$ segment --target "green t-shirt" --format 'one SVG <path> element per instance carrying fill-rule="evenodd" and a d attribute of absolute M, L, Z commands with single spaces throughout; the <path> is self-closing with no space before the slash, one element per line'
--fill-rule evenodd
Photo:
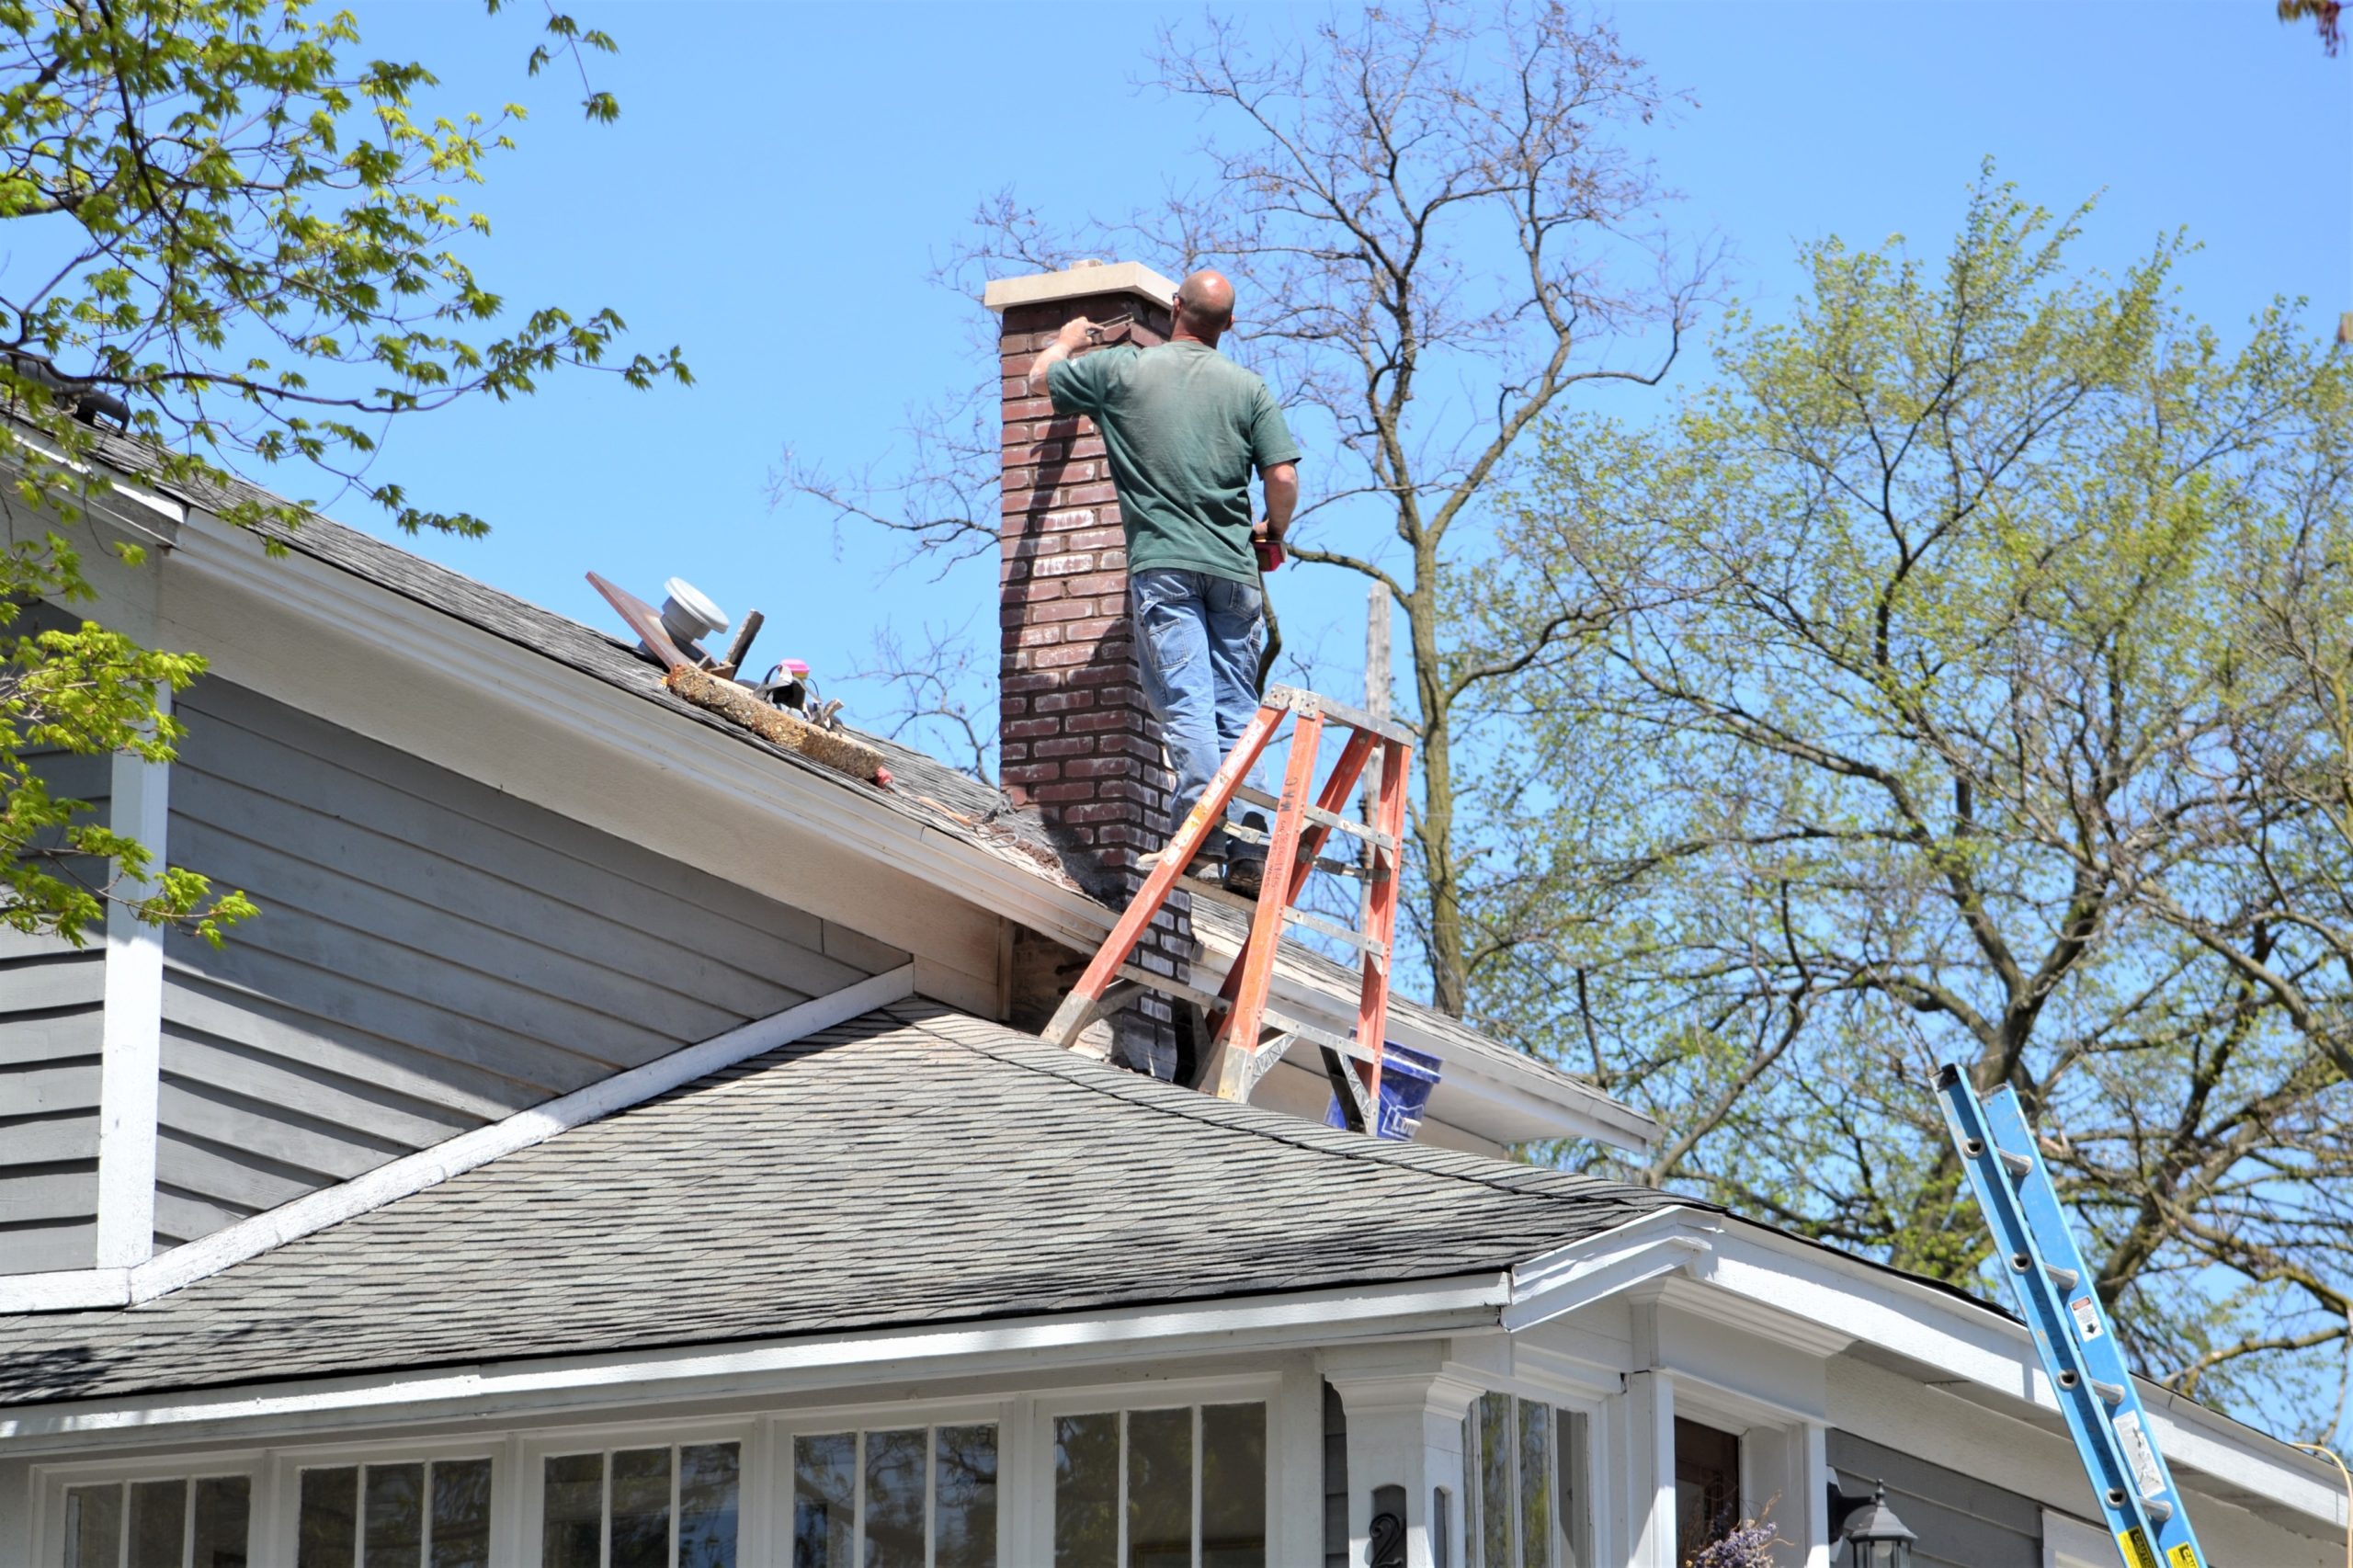
<path fill-rule="evenodd" d="M 1259 574 L 1251 541 L 1253 513 L 1248 488 L 1252 472 L 1296 460 L 1299 455 L 1278 404 L 1261 378 L 1196 341 L 1180 341 L 1149 348 L 1116 346 L 1051 365 L 1047 383 L 1055 412 L 1090 415 L 1103 437 L 1126 531 L 1129 571 L 1178 568 L 1254 584 Z"/>

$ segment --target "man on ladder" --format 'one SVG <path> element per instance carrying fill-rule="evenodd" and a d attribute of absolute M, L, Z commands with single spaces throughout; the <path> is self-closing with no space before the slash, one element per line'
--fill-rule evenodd
<path fill-rule="evenodd" d="M 1170 821 L 1184 822 L 1258 708 L 1258 666 L 1265 632 L 1260 548 L 1274 561 L 1296 504 L 1298 450 L 1266 382 L 1217 352 L 1216 344 L 1232 321 L 1235 293 L 1224 276 L 1205 269 L 1189 275 L 1174 296 L 1171 340 L 1156 347 L 1108 347 L 1080 355 L 1099 329 L 1084 316 L 1069 322 L 1034 360 L 1026 378 L 1031 395 L 1047 394 L 1056 413 L 1088 415 L 1102 437 L 1123 520 L 1133 621 L 1146 699 L 1160 722 L 1176 781 Z M 1255 899 L 1263 881 L 1266 846 L 1228 836 L 1222 829 L 1202 858 L 1222 858 L 1226 888 Z M 1248 483 L 1254 467 L 1265 490 L 1265 515 L 1254 523 Z"/>

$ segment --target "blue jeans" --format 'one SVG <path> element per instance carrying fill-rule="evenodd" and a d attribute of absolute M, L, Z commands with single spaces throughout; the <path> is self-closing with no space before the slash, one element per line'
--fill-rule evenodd
<path fill-rule="evenodd" d="M 1131 576 L 1130 595 L 1147 702 L 1162 724 L 1164 742 L 1176 779 L 1171 823 L 1172 833 L 1190 812 L 1258 708 L 1257 671 L 1264 641 L 1263 597 L 1257 585 L 1193 571 L 1148 568 Z M 1229 839 L 1220 828 L 1203 851 L 1209 856 L 1262 859 L 1266 846 Z"/>

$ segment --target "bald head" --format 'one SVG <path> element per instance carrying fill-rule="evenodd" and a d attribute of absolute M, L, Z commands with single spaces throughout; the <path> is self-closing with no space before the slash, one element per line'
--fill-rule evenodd
<path fill-rule="evenodd" d="M 1212 346 L 1232 323 L 1235 293 L 1230 281 L 1218 271 L 1204 269 L 1192 273 L 1180 285 L 1174 298 L 1174 327 L 1176 335 L 1196 338 Z"/>

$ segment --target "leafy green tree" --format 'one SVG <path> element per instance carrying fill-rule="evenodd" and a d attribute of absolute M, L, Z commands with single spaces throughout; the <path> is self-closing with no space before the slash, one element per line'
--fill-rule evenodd
<path fill-rule="evenodd" d="M 637 387 L 689 377 L 676 352 L 615 358 L 620 317 L 544 306 L 516 317 L 467 261 L 490 228 L 467 198 L 525 112 L 511 104 L 495 119 L 427 117 L 415 102 L 436 80 L 425 64 L 368 58 L 349 13 L 318 13 L 304 0 L 6 0 L 0 15 L 0 923 L 79 940 L 111 897 L 149 921 L 188 921 L 211 939 L 252 906 L 187 871 L 151 868 L 143 847 L 99 826 L 85 804 L 50 792 L 38 758 L 53 752 L 169 758 L 178 730 L 156 693 L 187 687 L 204 668 L 200 658 L 145 649 L 121 632 L 32 618 L 34 600 L 64 608 L 94 597 L 87 552 L 100 548 L 137 565 L 140 547 L 89 529 L 97 465 L 134 466 L 145 482 L 199 501 L 227 522 L 267 531 L 298 528 L 310 509 L 234 483 L 239 469 L 301 459 L 385 506 L 403 528 L 481 533 L 482 518 L 413 506 L 399 483 L 372 472 L 381 437 L 393 419 L 476 397 L 516 398 L 561 368 L 603 367 Z M 610 38 L 552 11 L 527 69 L 614 48 Z M 601 122 L 619 109 L 582 72 L 585 114 Z"/>
<path fill-rule="evenodd" d="M 1663 430 L 1558 423 L 1480 608 L 1507 632 L 1578 605 L 1607 604 L 1608 629 L 1522 674 L 1512 698 L 1546 744 L 1531 767 L 1496 782 L 1521 880 L 1475 912 L 1501 960 L 1476 977 L 1473 1011 L 1653 1110 L 1668 1135 L 1634 1176 L 1713 1195 L 1777 1222 L 1944 1278 L 1976 1279 L 1989 1250 L 1928 1088 L 1939 1060 L 2021 1094 L 2093 1258 L 2097 1286 L 2150 1374 L 2327 1425 L 2353 1297 L 2353 369 L 2283 302 L 2264 310 L 2235 346 L 2188 316 L 2171 289 L 2176 240 L 2114 280 L 2070 267 L 2078 222 L 2028 207 L 1987 176 L 1942 265 L 1828 242 L 1805 254 L 1812 286 L 1786 323 L 1735 320 L 1712 384 Z"/>

